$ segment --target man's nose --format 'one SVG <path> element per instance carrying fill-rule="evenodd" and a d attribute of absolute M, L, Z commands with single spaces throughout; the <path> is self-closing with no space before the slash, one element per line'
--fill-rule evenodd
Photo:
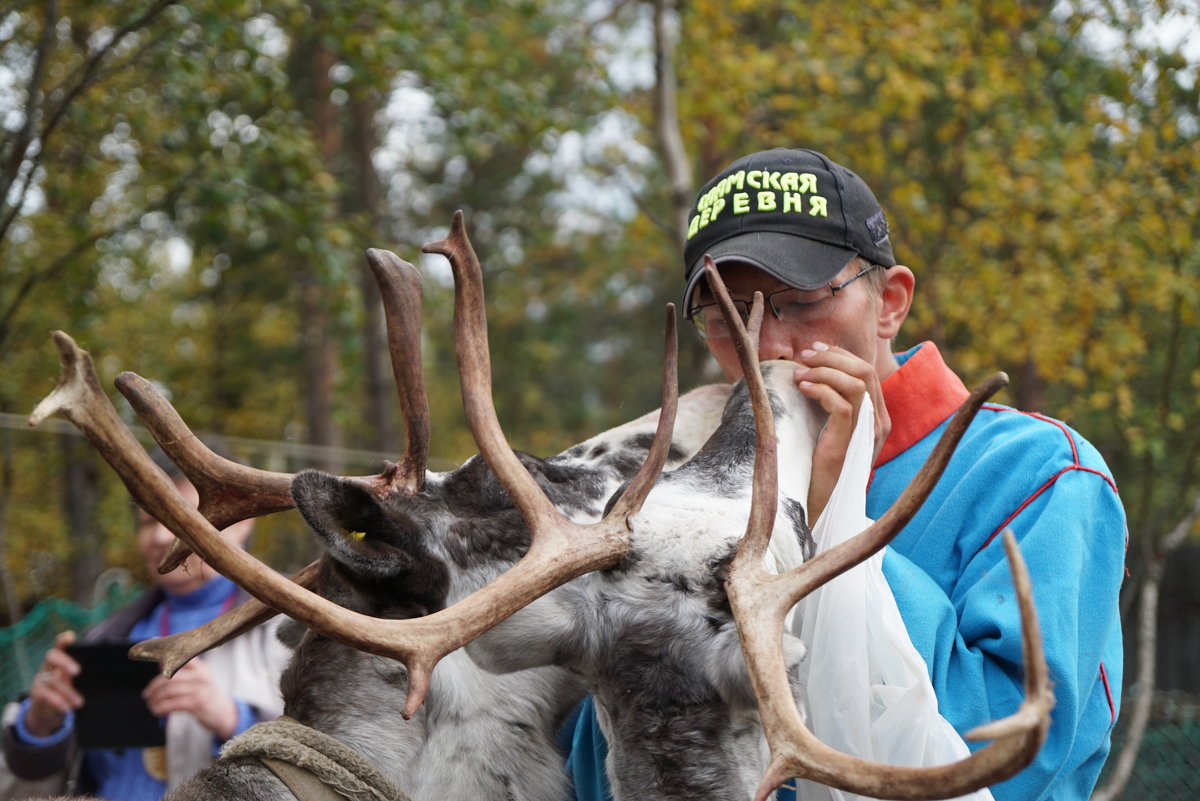
<path fill-rule="evenodd" d="M 793 338 L 788 326 L 778 320 L 769 308 L 764 315 L 759 338 L 759 360 L 764 361 L 777 359 L 795 361 L 796 354 L 794 353 Z"/>

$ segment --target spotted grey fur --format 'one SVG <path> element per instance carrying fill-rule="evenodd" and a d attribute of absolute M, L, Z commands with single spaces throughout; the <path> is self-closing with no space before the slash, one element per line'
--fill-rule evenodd
<path fill-rule="evenodd" d="M 414 799 L 470 798 L 476 801 L 557 801 L 568 794 L 563 755 L 553 740 L 565 717 L 586 691 L 583 680 L 574 672 L 552 664 L 501 674 L 483 670 L 462 651 L 452 653 L 436 667 L 425 703 L 410 721 L 401 717 L 407 689 L 407 672 L 398 662 L 354 650 L 322 635 L 306 631 L 295 642 L 295 654 L 281 681 L 287 714 L 352 746 L 394 780 Z M 297 476 L 292 487 L 297 506 L 327 548 L 319 573 L 318 592 L 345 607 L 378 617 L 403 618 L 428 614 L 461 599 L 517 561 L 529 546 L 528 530 L 483 459 L 474 457 L 455 471 L 428 474 L 423 492 L 382 503 L 353 483 L 310 470 Z M 543 490 L 562 513 L 582 523 L 598 519 L 608 498 L 641 464 L 658 418 L 654 412 L 547 459 L 517 454 Z M 293 796 L 256 760 L 223 759 L 177 790 L 172 799 L 285 800 Z M 668 467 L 675 467 L 696 451 L 717 423 L 728 388 L 706 387 L 682 397 Z"/>
<path fill-rule="evenodd" d="M 766 766 L 766 752 L 735 625 L 722 581 L 748 517 L 756 436 L 747 391 L 738 383 L 727 402 L 719 427 L 687 464 L 662 475 L 633 523 L 633 546 L 627 558 L 613 569 L 580 577 L 502 623 L 467 648 L 480 663 L 497 670 L 517 670 L 547 663 L 566 667 L 584 679 L 595 698 L 597 716 L 609 744 L 607 771 L 616 799 L 750 798 Z M 811 455 L 824 416 L 794 387 L 794 364 L 766 362 L 764 369 L 781 451 L 780 508 L 773 537 L 781 548 L 800 555 L 811 552 L 811 537 L 804 512 Z M 793 681 L 804 652 L 803 644 L 788 634 L 784 650 Z"/>

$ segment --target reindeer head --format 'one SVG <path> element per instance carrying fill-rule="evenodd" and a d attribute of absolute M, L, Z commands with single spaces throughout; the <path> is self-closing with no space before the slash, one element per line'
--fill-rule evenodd
<path fill-rule="evenodd" d="M 382 499 L 364 487 L 360 481 L 311 470 L 300 472 L 292 482 L 291 495 L 306 521 L 326 546 L 328 558 L 359 591 L 372 591 L 394 604 L 402 600 L 427 614 L 461 600 L 522 559 L 530 545 L 530 533 L 520 511 L 485 460 L 474 456 L 460 467 L 445 473 L 428 473 L 421 493 L 394 493 Z M 577 522 L 588 523 L 602 519 L 608 499 L 630 478 L 645 458 L 658 417 L 651 414 L 605 433 L 546 460 L 515 450 L 514 455 L 557 511 Z M 680 403 L 690 419 L 715 416 L 714 393 L 708 387 Z M 667 453 L 667 466 L 675 467 L 697 448 L 684 430 Z"/>

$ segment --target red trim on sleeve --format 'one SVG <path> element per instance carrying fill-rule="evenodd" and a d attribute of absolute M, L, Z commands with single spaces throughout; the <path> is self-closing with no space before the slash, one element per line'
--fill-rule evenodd
<path fill-rule="evenodd" d="M 1110 710 L 1111 720 L 1115 722 L 1116 716 L 1116 709 L 1111 689 L 1103 661 L 1100 664 L 1100 677 L 1104 686 L 1107 699 Z"/>
<path fill-rule="evenodd" d="M 1067 466 L 1053 476 L 1027 498 L 994 530 L 980 547 L 980 551 L 987 547 L 1022 511 L 1044 492 L 1048 489 L 1064 474 L 1073 471 L 1085 472 L 1099 476 L 1106 481 L 1116 494 L 1117 488 L 1112 478 L 1099 470 L 1076 464 Z"/>
<path fill-rule="evenodd" d="M 981 408 L 998 412 L 1022 414 L 1050 424 L 1058 428 L 1066 439 L 1071 450 L 1073 465 L 1068 468 L 1098 475 L 1108 483 L 1113 492 L 1119 494 L 1119 490 L 1111 476 L 1099 470 L 1080 464 L 1079 459 L 1078 447 L 1066 424 L 1038 413 L 1027 412 L 1007 407 L 984 404 Z"/>
<path fill-rule="evenodd" d="M 903 414 L 891 416 L 891 430 L 875 463 L 875 467 L 884 464 L 913 446 L 955 413 L 970 394 L 959 378 L 946 366 L 936 345 L 926 341 L 898 370 L 884 380 L 881 385 L 885 404 L 889 410 L 903 410 Z"/>
<path fill-rule="evenodd" d="M 1054 484 L 1061 475 L 1078 467 L 1072 465 L 1062 469 L 1029 496 L 994 530 L 980 547 L 980 551 L 987 547 L 1001 531 L 1005 529 L 1013 519 L 1037 498 Z"/>
<path fill-rule="evenodd" d="M 1060 421 L 1045 416 L 1039 413 L 1029 412 L 1011 408 L 989 404 L 983 404 L 981 408 L 993 411 L 1022 414 L 1047 423 L 1057 427 L 1066 439 L 1072 452 L 1072 462 L 1079 467 L 1079 458 L 1077 446 L 1066 425 Z"/>
<path fill-rule="evenodd" d="M 986 547 L 1029 505 L 1056 482 L 1064 474 L 1071 471 L 1077 471 L 1089 473 L 1100 476 L 1116 494 L 1118 490 L 1113 479 L 1102 471 L 1080 464 L 1077 445 L 1069 430 L 1064 423 L 1037 413 L 1026 412 L 1006 407 L 984 404 L 981 408 L 1002 413 L 1022 414 L 1052 425 L 1059 429 L 1070 445 L 1073 463 L 1062 469 L 1031 494 L 993 531 L 981 546 L 980 550 Z"/>

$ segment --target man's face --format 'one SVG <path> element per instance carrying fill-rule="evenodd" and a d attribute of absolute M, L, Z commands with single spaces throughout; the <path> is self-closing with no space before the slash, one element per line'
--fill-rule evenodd
<path fill-rule="evenodd" d="M 812 348 L 814 341 L 843 348 L 871 364 L 875 363 L 880 341 L 878 321 L 879 303 L 864 280 L 858 279 L 828 299 L 828 312 L 819 319 L 802 322 L 782 322 L 766 307 L 759 342 L 759 357 L 761 361 L 777 359 L 799 361 L 801 351 Z M 748 264 L 735 263 L 719 266 L 719 272 L 732 298 L 752 301 L 755 291 L 761 291 L 764 296 L 788 286 L 768 274 Z M 729 337 L 704 341 L 730 382 L 739 379 L 742 373 L 733 340 Z M 853 276 L 860 268 L 858 260 L 853 260 L 831 280 L 835 286 Z M 702 280 L 698 303 L 708 303 L 714 301 L 706 285 Z"/>

